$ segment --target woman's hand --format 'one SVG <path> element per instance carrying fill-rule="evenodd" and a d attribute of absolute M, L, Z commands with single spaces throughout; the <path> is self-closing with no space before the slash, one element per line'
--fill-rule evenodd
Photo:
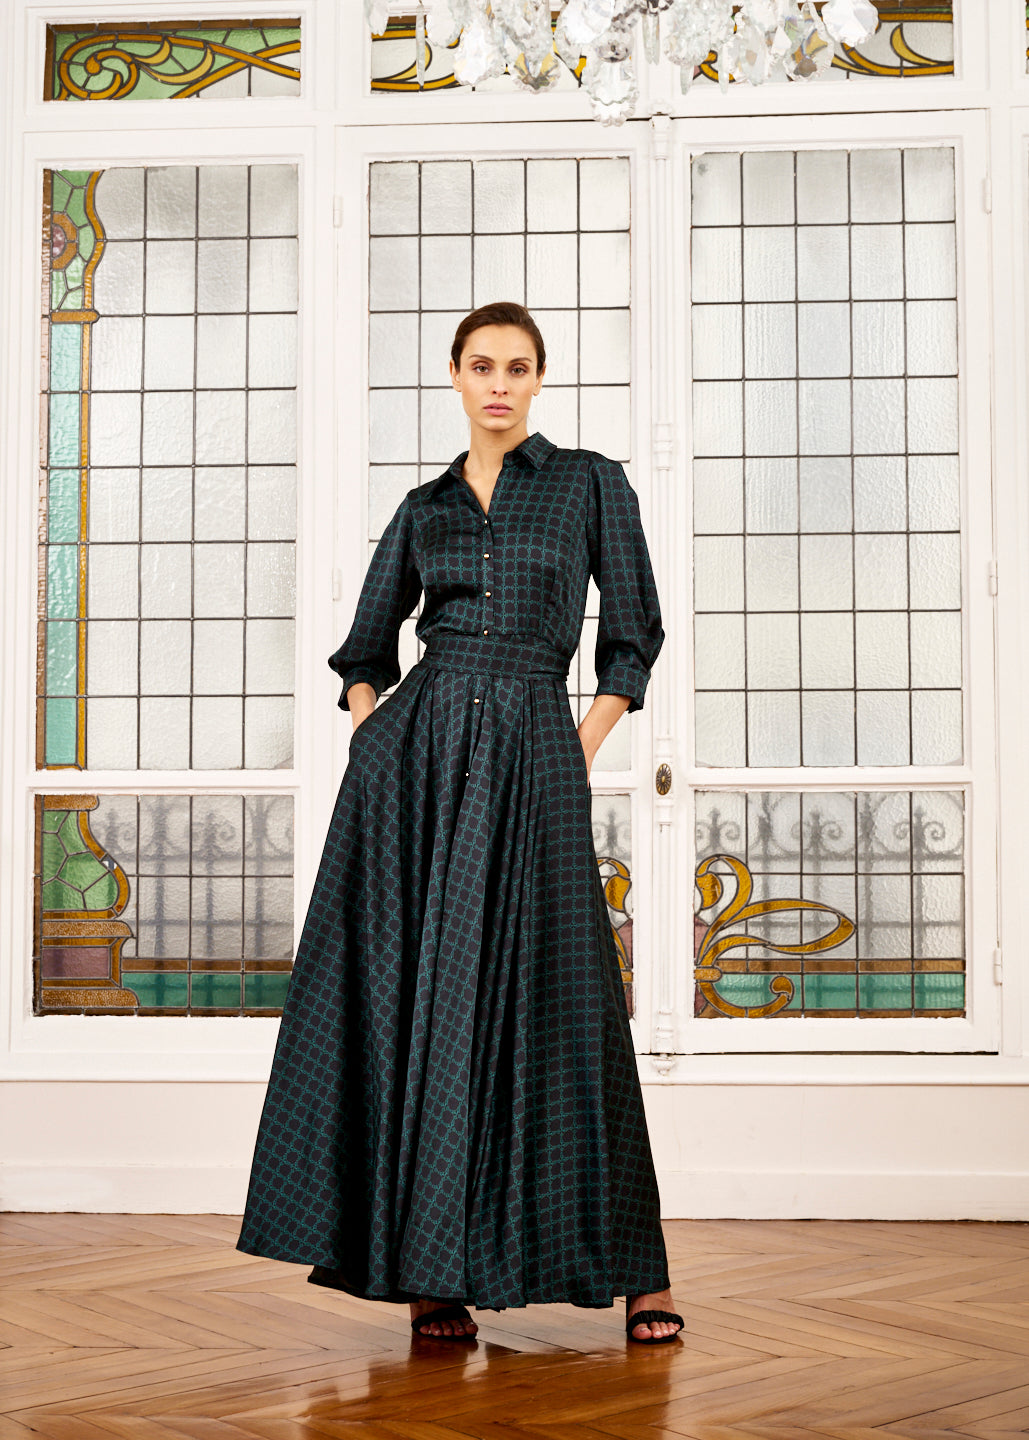
<path fill-rule="evenodd" d="M 616 695 L 603 694 L 596 696 L 589 710 L 577 728 L 587 767 L 587 784 L 589 781 L 592 763 L 602 743 L 617 721 L 627 710 L 630 702 L 628 697 Z"/>
<path fill-rule="evenodd" d="M 347 688 L 348 703 L 353 723 L 352 735 L 375 709 L 376 701 L 376 695 L 373 686 L 366 682 L 356 682 Z"/>

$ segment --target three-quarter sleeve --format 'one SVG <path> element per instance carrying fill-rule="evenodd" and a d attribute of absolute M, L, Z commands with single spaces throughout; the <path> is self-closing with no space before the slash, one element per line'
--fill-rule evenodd
<path fill-rule="evenodd" d="M 356 682 L 366 682 L 372 685 L 378 698 L 383 691 L 399 682 L 401 675 L 399 659 L 399 633 L 401 625 L 414 609 L 422 590 L 421 580 L 412 555 L 412 519 L 409 497 L 405 496 L 384 531 L 371 558 L 361 589 L 350 631 L 340 648 L 329 659 L 327 664 L 343 678 L 343 688 L 338 704 L 344 710 L 348 710 L 347 689 Z"/>
<path fill-rule="evenodd" d="M 654 575 L 639 510 L 638 498 L 620 463 L 596 453 L 591 456 L 587 530 L 591 573 L 600 593 L 600 611 L 595 654 L 596 694 L 618 694 L 629 698 L 628 714 L 642 708 L 651 670 L 665 639 Z"/>

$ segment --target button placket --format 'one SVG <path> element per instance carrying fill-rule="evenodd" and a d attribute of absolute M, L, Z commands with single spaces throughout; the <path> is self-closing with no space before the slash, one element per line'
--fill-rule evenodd
<path fill-rule="evenodd" d="M 494 544 L 489 519 L 484 516 L 484 541 L 488 547 L 483 553 L 483 627 L 482 632 L 484 636 L 488 636 L 493 626 L 494 615 L 493 606 L 493 558 Z"/>

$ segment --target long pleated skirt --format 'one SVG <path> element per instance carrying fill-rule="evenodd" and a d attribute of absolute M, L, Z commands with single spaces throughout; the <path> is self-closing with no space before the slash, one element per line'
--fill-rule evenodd
<path fill-rule="evenodd" d="M 257 1138 L 238 1250 L 314 1267 L 308 1279 L 358 1296 L 396 1302 L 424 1296 L 497 1310 L 548 1301 L 607 1308 L 616 1296 L 658 1291 L 669 1285 L 655 1174 L 617 958 L 592 839 L 588 774 L 566 688 L 567 661 L 547 644 L 436 633 L 422 659 L 355 732 L 291 975 Z"/>

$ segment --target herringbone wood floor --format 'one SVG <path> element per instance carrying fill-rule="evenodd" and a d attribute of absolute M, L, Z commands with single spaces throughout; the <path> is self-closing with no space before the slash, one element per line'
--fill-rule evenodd
<path fill-rule="evenodd" d="M 0 1440 L 318 1440 L 322 1437 L 369 1440 L 625 1440 L 832 1437 L 836 1440 L 922 1440 L 959 1435 L 994 1440 L 1029 1434 L 1029 1224 L 964 1222 L 690 1221 L 666 1223 L 675 1298 L 687 1326 L 684 1342 L 647 1349 L 625 1343 L 621 1301 L 609 1312 L 556 1306 L 478 1315 L 479 1342 L 459 1346 L 412 1339 L 405 1307 L 367 1304 L 306 1283 L 307 1268 L 244 1256 L 234 1249 L 240 1219 L 222 1216 L 11 1214 L 0 1216 Z"/>

